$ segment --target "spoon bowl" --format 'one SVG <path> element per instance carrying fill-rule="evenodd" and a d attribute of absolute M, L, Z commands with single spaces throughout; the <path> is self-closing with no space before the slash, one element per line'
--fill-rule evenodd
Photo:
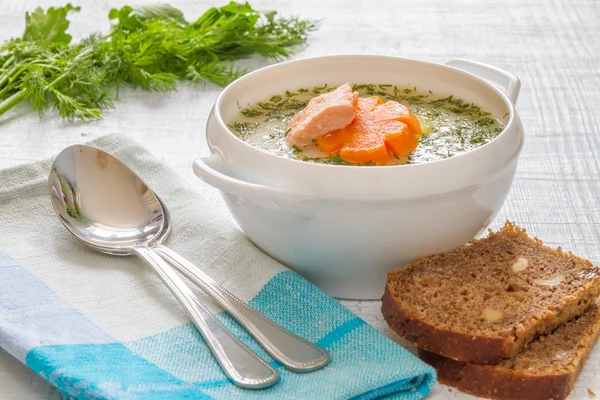
<path fill-rule="evenodd" d="M 160 245 L 164 242 L 171 232 L 171 225 L 170 214 L 168 210 L 160 199 L 159 197 L 159 201 L 163 209 L 164 215 L 163 226 L 162 230 L 156 235 L 155 235 L 149 240 L 148 245 L 153 246 Z M 106 247 L 99 245 L 93 245 L 89 243 L 84 243 L 89 247 L 95 250 L 105 254 L 122 256 L 126 256 L 135 255 L 131 248 L 126 246 L 117 248 L 110 247 Z"/>
<path fill-rule="evenodd" d="M 131 253 L 134 246 L 150 242 L 161 234 L 165 225 L 164 210 L 158 198 L 132 170 L 116 158 L 101 150 L 86 145 L 77 145 L 66 148 L 58 155 L 53 165 L 49 178 L 50 197 L 54 208 L 63 225 L 73 234 L 87 244 L 97 249 L 104 248 L 106 253 L 119 255 Z"/>

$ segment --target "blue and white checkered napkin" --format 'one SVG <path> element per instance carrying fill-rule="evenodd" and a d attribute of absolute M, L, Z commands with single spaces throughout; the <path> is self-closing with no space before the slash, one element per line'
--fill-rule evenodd
<path fill-rule="evenodd" d="M 51 160 L 0 171 L 0 346 L 58 388 L 65 396 L 81 399 L 193 399 L 209 398 L 336 399 L 353 398 L 370 399 L 388 395 L 401 399 L 421 399 L 430 392 L 436 377 L 434 370 L 382 335 L 305 280 L 261 252 L 225 217 L 213 209 L 209 197 L 191 188 L 175 173 L 160 163 L 142 147 L 123 137 L 111 135 L 90 143 L 115 155 L 131 167 L 155 190 L 168 206 L 173 216 L 173 235 L 166 243 L 251 305 L 291 331 L 328 349 L 332 355 L 332 363 L 324 369 L 310 374 L 294 374 L 280 367 L 227 315 L 221 312 L 217 316 L 252 349 L 280 369 L 280 383 L 266 390 L 252 391 L 236 388 L 224 375 L 197 331 L 175 299 L 151 271 L 134 257 L 113 257 L 97 253 L 79 244 L 61 225 L 54 215 L 48 198 L 46 182 Z M 197 294 L 217 312 L 222 311 L 201 293 Z"/>

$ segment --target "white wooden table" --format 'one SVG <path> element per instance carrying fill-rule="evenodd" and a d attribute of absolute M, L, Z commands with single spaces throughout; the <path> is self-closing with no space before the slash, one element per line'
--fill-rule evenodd
<path fill-rule="evenodd" d="M 521 78 L 523 87 L 518 106 L 526 130 L 526 144 L 512 191 L 496 224 L 508 217 L 555 247 L 560 245 L 596 263 L 600 263 L 600 52 L 600 3 L 596 0 L 413 0 L 391 1 L 339 0 L 297 0 L 286 2 L 253 0 L 251 4 L 261 9 L 277 9 L 286 15 L 295 14 L 323 20 L 320 30 L 312 36 L 309 47 L 297 56 L 302 57 L 343 53 L 372 53 L 402 56 L 440 62 L 450 58 L 461 57 L 483 61 L 511 71 Z M 190 166 L 192 159 L 206 152 L 204 125 L 209 111 L 219 92 L 219 87 L 193 88 L 182 86 L 177 92 L 168 94 L 128 93 L 122 96 L 122 101 L 99 122 L 80 124 L 62 122 L 52 115 L 40 119 L 26 107 L 20 107 L 0 118 L 0 168 L 53 156 L 68 145 L 116 131 L 129 135 L 147 147 L 201 190 L 227 213 L 217 192 L 194 177 Z M 0 399 L 54 399 L 59 397 L 52 387 L 0 350 Z M 72 1 L 82 7 L 81 12 L 72 18 L 71 31 L 76 39 L 91 31 L 108 30 L 107 13 L 111 7 L 144 3 L 144 0 L 126 1 Z M 61 4 L 53 0 L 0 0 L 0 39 L 22 35 L 25 10 Z M 588 388 L 600 395 L 600 346 L 596 347 L 570 399 L 591 399 Z M 397 340 L 380 316 L 379 302 L 343 301 L 346 306 L 385 334 Z M 172 4 L 182 9 L 190 20 L 211 6 L 226 3 L 190 0 L 172 0 Z M 473 399 L 438 385 L 431 399 Z"/>

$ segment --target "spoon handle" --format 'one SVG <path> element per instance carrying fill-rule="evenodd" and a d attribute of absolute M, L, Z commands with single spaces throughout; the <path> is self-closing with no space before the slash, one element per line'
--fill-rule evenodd
<path fill-rule="evenodd" d="M 330 357 L 329 352 L 294 334 L 285 329 L 254 309 L 220 285 L 184 258 L 172 250 L 162 245 L 158 244 L 150 247 L 168 261 L 180 272 L 209 295 L 230 313 L 263 347 L 273 358 L 279 361 L 292 371 L 297 372 L 310 372 L 321 368 L 328 364 Z"/>
<path fill-rule="evenodd" d="M 249 389 L 260 389 L 274 385 L 279 379 L 279 373 L 272 367 L 254 353 L 220 322 L 216 319 L 214 315 L 201 304 L 196 296 L 174 271 L 164 260 L 148 247 L 144 245 L 134 247 L 134 252 L 150 265 L 182 305 L 186 309 L 224 371 L 237 386 Z"/>

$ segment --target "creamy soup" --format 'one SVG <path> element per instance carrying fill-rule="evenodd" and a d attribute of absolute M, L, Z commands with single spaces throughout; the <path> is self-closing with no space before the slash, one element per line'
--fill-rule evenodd
<path fill-rule="evenodd" d="M 437 161 L 470 151 L 492 140 L 502 131 L 503 125 L 488 112 L 476 105 L 451 96 L 441 97 L 432 92 L 423 92 L 415 88 L 399 88 L 393 85 L 375 84 L 353 84 L 352 89 L 358 92 L 361 97 L 378 96 L 384 101 L 395 101 L 409 108 L 419 121 L 422 131 L 417 148 L 405 157 L 391 157 L 390 165 L 409 164 Z M 373 163 L 353 164 L 346 162 L 336 154 L 326 154 L 315 145 L 310 145 L 303 148 L 288 145 L 287 137 L 289 132 L 288 125 L 294 116 L 308 105 L 309 99 L 336 89 L 327 85 L 313 88 L 304 88 L 279 94 L 255 104 L 240 105 L 239 114 L 228 125 L 234 134 L 242 140 L 255 147 L 283 157 L 309 162 L 349 165 L 373 165 Z"/>

